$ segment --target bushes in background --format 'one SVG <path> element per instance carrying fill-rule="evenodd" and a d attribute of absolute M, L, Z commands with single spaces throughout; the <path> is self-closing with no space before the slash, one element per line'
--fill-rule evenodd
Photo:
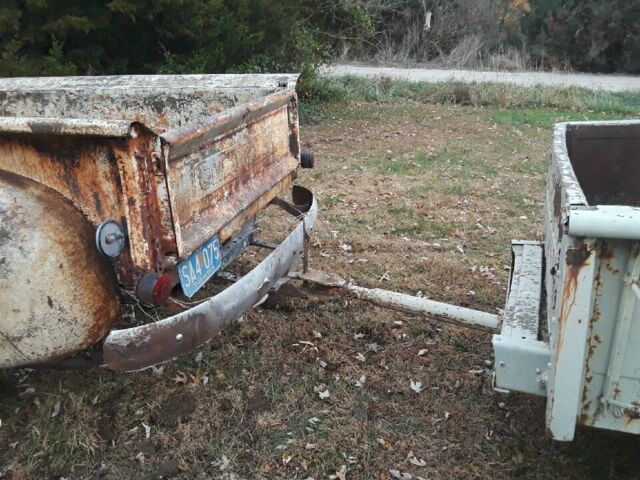
<path fill-rule="evenodd" d="M 366 13 L 358 4 L 348 0 L 86 0 L 80 1 L 58 0 L 3 0 L 0 4 L 0 76 L 33 75 L 146 73 L 298 71 L 312 68 L 332 57 L 335 38 L 350 38 L 354 43 L 368 34 L 369 25 Z"/>
<path fill-rule="evenodd" d="M 375 34 L 369 42 L 351 48 L 351 57 L 369 56 L 383 60 L 425 61 L 450 67 L 524 68 L 528 67 L 559 68 L 604 72 L 640 72 L 640 0 L 362 0 L 374 26 Z"/>
<path fill-rule="evenodd" d="M 334 58 L 426 61 L 447 66 L 521 69 L 532 66 L 555 67 L 594 71 L 640 72 L 640 0 L 82 0 L 1 0 L 0 5 L 0 76 L 144 73 L 303 71 L 310 73 L 319 65 Z M 304 75 L 303 86 L 312 75 Z"/>
<path fill-rule="evenodd" d="M 523 28 L 527 38 L 531 45 L 531 53 L 534 59 L 547 67 L 569 67 L 583 71 L 606 72 L 625 72 L 636 73 L 640 72 L 640 1 L 636 0 L 531 0 L 533 11 L 523 19 Z"/>

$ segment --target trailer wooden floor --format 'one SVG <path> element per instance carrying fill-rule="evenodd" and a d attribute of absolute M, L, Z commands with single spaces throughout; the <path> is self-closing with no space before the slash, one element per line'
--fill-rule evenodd
<path fill-rule="evenodd" d="M 489 335 L 392 313 L 359 302 L 345 303 L 297 299 L 255 311 L 208 346 L 161 369 L 125 375 L 106 372 L 49 372 L 19 371 L 0 373 L 0 478 L 290 478 L 387 479 L 636 478 L 640 469 L 639 438 L 601 431 L 581 430 L 573 444 L 553 444 L 545 438 L 543 398 L 494 393 L 490 383 L 492 355 Z M 323 208 L 311 252 L 311 264 L 356 279 L 360 285 L 388 288 L 494 312 L 503 306 L 512 238 L 539 239 L 542 231 L 542 203 L 554 113 L 404 102 L 335 105 L 321 114 L 318 121 L 301 129 L 306 148 L 316 151 L 317 169 L 302 172 L 298 182 L 313 189 Z M 277 222 L 262 222 L 263 234 L 276 230 Z"/>

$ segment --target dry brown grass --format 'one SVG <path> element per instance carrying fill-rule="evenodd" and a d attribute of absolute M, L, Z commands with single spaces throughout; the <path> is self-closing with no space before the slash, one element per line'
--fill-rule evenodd
<path fill-rule="evenodd" d="M 428 479 L 489 478 L 631 478 L 638 469 L 638 438 L 597 431 L 580 431 L 574 444 L 555 444 L 545 439 L 543 398 L 495 393 L 490 387 L 491 336 L 374 308 L 358 302 L 297 300 L 252 312 L 203 349 L 200 363 L 193 353 L 166 366 L 161 376 L 148 371 L 125 375 L 102 372 L 7 372 L 0 374 L 0 478 L 305 478 L 324 479 L 346 470 L 346 479 L 390 479 L 390 468 Z M 323 205 L 310 263 L 354 278 L 362 284 L 416 293 L 494 312 L 503 305 L 511 238 L 540 238 L 541 210 L 550 136 L 548 129 L 497 123 L 492 108 L 406 103 L 336 105 L 324 112 L 320 123 L 303 128 L 304 147 L 314 149 L 319 160 L 317 170 L 301 172 L 300 183 L 313 188 Z M 418 395 L 408 388 L 411 381 L 420 381 L 426 389 Z M 413 465 L 407 459 L 410 453 L 427 462 L 424 467 Z M 58 416 L 50 418 L 57 401 L 62 405 Z M 264 234 L 278 228 L 263 222 Z M 326 390 L 331 394 L 322 400 L 317 392 Z M 144 424 L 151 428 L 146 439 Z"/>

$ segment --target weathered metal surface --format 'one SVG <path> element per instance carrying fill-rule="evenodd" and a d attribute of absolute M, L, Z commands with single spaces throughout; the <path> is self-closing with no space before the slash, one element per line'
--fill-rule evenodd
<path fill-rule="evenodd" d="M 191 253 L 216 231 L 223 242 L 238 228 L 225 232 L 224 228 L 241 214 L 243 223 L 254 215 L 289 185 L 299 164 L 297 152 L 297 137 L 291 138 L 291 132 L 298 127 L 290 123 L 296 108 L 295 94 L 289 90 L 223 112 L 204 121 L 171 131 L 161 136 L 166 167 L 169 192 L 174 222 L 178 253 L 183 258 Z"/>
<path fill-rule="evenodd" d="M 190 351 L 214 337 L 227 325 L 258 303 L 274 288 L 279 285 L 280 280 L 292 274 L 299 266 L 302 257 L 305 238 L 313 232 L 317 213 L 317 204 L 313 199 L 302 220 L 283 242 L 253 270 L 222 292 L 188 310 L 157 322 L 127 329 L 111 331 L 105 340 L 103 347 L 104 367 L 116 370 L 137 370 L 161 362 Z"/>
<path fill-rule="evenodd" d="M 539 336 L 540 310 L 540 300 L 542 296 L 542 280 L 543 276 L 542 267 L 543 246 L 538 242 L 512 241 L 512 267 L 506 305 L 502 316 L 509 321 L 502 322 L 501 335 L 537 340 Z"/>
<path fill-rule="evenodd" d="M 27 117 L 0 117 L 0 132 L 3 134 L 29 134 L 52 135 L 72 135 L 102 137 L 119 137 L 124 138 L 135 135 L 135 130 L 140 127 L 131 121 L 121 120 L 83 119 Z"/>
<path fill-rule="evenodd" d="M 0 79 L 0 172 L 13 172 L 55 191 L 74 205 L 95 229 L 108 218 L 122 224 L 126 237 L 124 248 L 112 265 L 123 289 L 133 292 L 142 275 L 151 272 L 173 274 L 180 257 L 215 235 L 224 241 L 240 231 L 243 225 L 293 182 L 299 162 L 299 144 L 295 89 L 297 75 L 193 75 L 189 76 L 143 76 Z M 186 226 L 190 231 L 188 247 L 182 240 Z M 86 248 L 95 253 L 95 244 Z"/>
<path fill-rule="evenodd" d="M 494 335 L 492 341 L 495 358 L 495 368 L 494 387 L 499 390 L 516 391 L 546 396 L 546 379 L 550 354 L 549 345 L 539 339 L 540 316 L 543 270 L 543 246 L 538 242 L 513 241 L 512 246 L 513 260 L 505 310 L 501 317 L 501 329 L 499 334 Z"/>
<path fill-rule="evenodd" d="M 461 325 L 467 327 L 494 331 L 498 325 L 498 319 L 497 315 L 448 304 L 410 295 L 377 288 L 371 289 L 359 286 L 341 279 L 334 274 L 324 272 L 310 271 L 301 273 L 296 271 L 294 278 L 328 287 L 340 289 L 344 295 L 367 301 L 378 306 L 415 315 L 431 315 L 447 322 Z"/>
<path fill-rule="evenodd" d="M 155 269 L 164 251 L 176 251 L 169 207 L 162 209 L 159 200 L 162 190 L 166 190 L 166 183 L 151 170 L 152 161 L 148 152 L 155 147 L 155 138 L 143 126 L 133 125 L 122 139 L 87 135 L 51 134 L 10 134 L 0 131 L 0 170 L 13 172 L 36 181 L 56 191 L 72 202 L 89 220 L 96 227 L 106 219 L 114 219 L 126 227 L 128 236 L 126 248 L 117 265 L 120 282 L 125 285 L 133 286 L 137 271 Z M 163 232 L 159 240 L 156 232 Z"/>
<path fill-rule="evenodd" d="M 640 342 L 640 327 L 638 322 L 628 322 L 629 318 L 638 319 L 637 297 L 633 292 L 636 273 L 632 266 L 637 254 L 636 242 L 635 209 L 638 205 L 638 182 L 640 166 L 637 161 L 637 152 L 640 146 L 640 122 L 582 122 L 556 125 L 554 132 L 554 147 L 545 208 L 545 240 L 548 335 L 551 355 L 547 389 L 547 424 L 552 437 L 559 440 L 572 440 L 576 423 L 640 434 L 640 425 L 633 419 L 640 416 L 631 406 L 640 401 L 640 391 L 637 387 L 640 375 L 637 365 L 637 353 Z"/>
<path fill-rule="evenodd" d="M 0 117 L 21 117 L 54 118 L 63 123 L 71 119 L 127 120 L 143 123 L 157 134 L 197 121 L 235 106 L 281 90 L 293 90 L 298 76 L 291 74 L 257 75 L 246 74 L 238 75 L 220 75 L 148 75 L 124 76 L 12 78 L 0 79 Z"/>
<path fill-rule="evenodd" d="M 116 280 L 110 265 L 99 255 L 94 246 L 94 229 L 82 214 L 64 197 L 36 182 L 12 173 L 0 171 L 0 367 L 24 365 L 67 356 L 87 347 L 100 340 L 113 325 L 119 312 L 119 297 Z"/>
<path fill-rule="evenodd" d="M 188 224 L 197 233 L 191 245 L 195 247 L 217 233 L 222 241 L 229 238 L 273 198 L 290 185 L 295 177 L 299 147 L 295 91 L 296 75 L 193 75 L 189 76 L 142 76 L 0 79 L 0 170 L 14 172 L 37 181 L 67 197 L 96 227 L 105 219 L 113 219 L 126 226 L 127 238 L 126 247 L 116 264 L 120 284 L 130 289 L 134 287 L 137 276 L 146 271 L 160 271 L 175 264 L 180 251 L 176 241 L 176 231 L 181 232 L 171 207 L 198 197 L 202 209 L 209 207 L 208 216 L 190 215 Z M 172 152 L 182 148 L 183 155 L 197 157 L 208 144 L 189 143 L 188 138 L 196 139 L 205 136 L 215 149 L 218 141 L 225 150 L 217 161 L 189 171 L 189 164 L 171 166 L 170 174 L 192 181 L 173 196 L 169 194 L 166 168 L 161 149 L 172 145 Z M 198 187 L 218 177 L 214 191 L 208 190 L 205 199 L 198 196 Z M 279 121 L 288 115 L 287 121 L 275 122 L 272 111 L 280 112 Z M 164 131 L 173 144 L 157 137 Z"/>
<path fill-rule="evenodd" d="M 640 240 L 640 208 L 636 207 L 620 205 L 611 206 L 609 205 L 600 205 L 591 207 L 572 207 L 569 213 L 568 234 L 577 237 L 611 238 L 617 239 Z"/>

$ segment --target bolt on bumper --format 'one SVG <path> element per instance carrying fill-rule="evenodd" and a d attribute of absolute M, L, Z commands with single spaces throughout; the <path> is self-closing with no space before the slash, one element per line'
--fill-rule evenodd
<path fill-rule="evenodd" d="M 139 370 L 189 352 L 207 342 L 221 332 L 223 328 L 262 301 L 269 291 L 276 289 L 299 268 L 304 253 L 305 241 L 314 229 L 317 216 L 317 203 L 311 192 L 301 187 L 294 187 L 293 195 L 295 205 L 305 204 L 308 208 L 298 211 L 300 222 L 281 244 L 248 274 L 218 294 L 190 309 L 170 317 L 152 323 L 125 329 L 110 331 L 103 344 L 103 367 L 114 370 L 123 371 Z"/>

